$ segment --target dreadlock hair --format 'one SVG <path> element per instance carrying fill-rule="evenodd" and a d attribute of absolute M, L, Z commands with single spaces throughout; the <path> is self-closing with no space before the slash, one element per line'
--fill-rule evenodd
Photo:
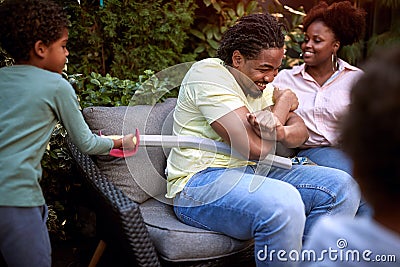
<path fill-rule="evenodd" d="M 325 2 L 321 2 L 317 5 L 311 8 L 303 20 L 304 31 L 315 21 L 320 21 L 324 22 L 326 26 L 332 30 L 336 37 L 340 42 L 342 46 L 350 45 L 360 40 L 364 36 L 366 25 L 366 13 L 363 9 L 354 7 L 349 1 L 344 1 L 331 4 L 330 6 Z"/>
<path fill-rule="evenodd" d="M 0 6 L 0 45 L 16 62 L 29 60 L 29 51 L 34 48 L 35 43 L 40 40 L 46 45 L 50 45 L 62 36 L 63 30 L 69 26 L 69 22 L 66 14 L 60 6 L 49 0 L 5 0 Z"/>
<path fill-rule="evenodd" d="M 237 50 L 247 59 L 255 59 L 263 49 L 276 48 L 282 48 L 284 45 L 284 35 L 282 31 L 285 28 L 283 24 L 279 23 L 277 19 L 268 13 L 263 14 L 253 14 L 243 17 L 234 25 L 227 30 L 224 34 L 217 52 L 217 57 L 224 61 L 224 63 L 230 66 L 232 65 L 232 56 L 234 51 Z"/>

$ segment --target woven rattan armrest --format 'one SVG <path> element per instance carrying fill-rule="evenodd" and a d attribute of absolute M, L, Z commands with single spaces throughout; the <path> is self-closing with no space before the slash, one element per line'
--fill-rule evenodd
<path fill-rule="evenodd" d="M 99 234 L 104 241 L 113 246 L 117 246 L 125 253 L 121 253 L 127 258 L 123 260 L 132 263 L 133 266 L 147 266 L 152 267 L 161 266 L 155 249 L 151 241 L 141 213 L 139 209 L 139 205 L 127 197 L 121 190 L 117 188 L 103 175 L 94 162 L 91 157 L 80 152 L 78 148 L 74 145 L 67 136 L 66 142 L 71 154 L 84 178 L 84 182 L 93 196 L 97 218 L 98 229 L 100 228 Z"/>

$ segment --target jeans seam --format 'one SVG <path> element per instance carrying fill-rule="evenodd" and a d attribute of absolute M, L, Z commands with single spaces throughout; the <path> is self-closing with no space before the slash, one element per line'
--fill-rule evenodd
<path fill-rule="evenodd" d="M 337 200 L 337 197 L 332 191 L 325 187 L 311 185 L 309 184 L 300 184 L 296 186 L 296 189 L 316 189 L 321 191 L 329 195 L 333 201 L 332 200 L 332 204 L 330 204 L 327 210 L 327 213 L 330 213 L 332 210 Z"/>

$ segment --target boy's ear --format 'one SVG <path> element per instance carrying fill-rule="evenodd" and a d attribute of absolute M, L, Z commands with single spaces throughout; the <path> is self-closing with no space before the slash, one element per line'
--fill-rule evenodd
<path fill-rule="evenodd" d="M 47 46 L 43 43 L 44 42 L 40 40 L 38 41 L 34 44 L 34 52 L 37 56 L 41 58 L 45 57 L 46 52 L 47 50 Z"/>

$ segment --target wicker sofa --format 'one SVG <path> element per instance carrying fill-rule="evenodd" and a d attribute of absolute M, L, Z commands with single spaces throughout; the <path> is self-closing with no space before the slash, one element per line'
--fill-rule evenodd
<path fill-rule="evenodd" d="M 164 172 L 168 151 L 160 147 L 152 147 L 140 148 L 136 155 L 126 159 L 103 156 L 90 157 L 81 153 L 68 138 L 67 143 L 73 157 L 82 174 L 82 178 L 93 201 L 96 213 L 99 245 L 92 259 L 91 266 L 95 266 L 99 260 L 106 243 L 107 248 L 111 247 L 123 257 L 124 266 L 191 266 L 255 266 L 254 257 L 254 240 L 237 240 L 219 233 L 204 230 L 189 226 L 178 221 L 168 200 L 163 197 L 166 189 L 166 182 Z M 172 112 L 177 100 L 172 98 L 153 106 L 143 105 L 131 107 L 91 107 L 83 110 L 84 117 L 92 131 L 97 133 L 101 131 L 107 135 L 131 132 L 137 127 L 142 134 L 172 134 Z"/>

